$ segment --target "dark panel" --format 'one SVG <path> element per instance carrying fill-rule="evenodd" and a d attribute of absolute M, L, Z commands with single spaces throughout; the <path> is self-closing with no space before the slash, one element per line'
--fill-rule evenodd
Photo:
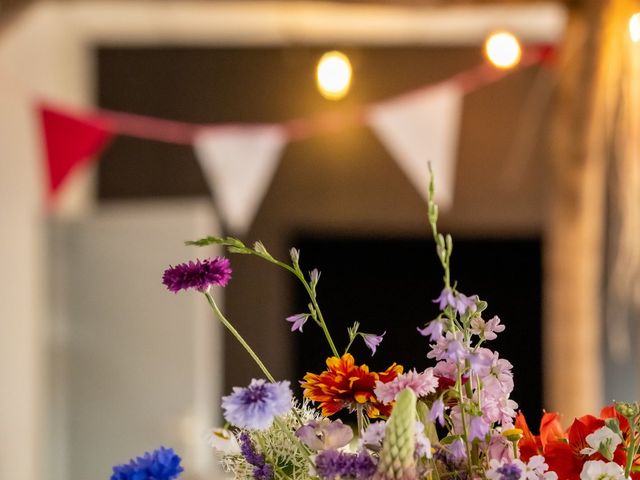
<path fill-rule="evenodd" d="M 432 301 L 442 289 L 442 270 L 436 257 L 433 242 L 427 239 L 401 239 L 330 238 L 303 236 L 299 242 L 305 271 L 318 266 L 322 273 L 318 289 L 320 303 L 339 351 L 346 346 L 346 328 L 356 321 L 361 322 L 361 331 L 369 333 L 388 332 L 374 357 L 359 338 L 351 351 L 359 363 L 365 363 L 375 370 L 382 370 L 395 361 L 408 368 L 423 369 L 435 363 L 427 358 L 428 342 L 415 331 L 437 315 L 437 308 Z M 539 240 L 456 239 L 454 243 L 454 253 L 452 261 L 452 280 L 457 280 L 460 291 L 469 295 L 477 294 L 490 304 L 484 318 L 499 315 L 507 330 L 486 345 L 513 363 L 516 387 L 513 396 L 532 424 L 536 425 L 542 411 L 541 330 L 541 246 Z M 302 334 L 296 334 L 297 378 L 301 378 L 308 371 L 318 372 L 324 369 L 324 360 L 330 352 L 321 331 L 312 324 L 307 324 Z M 305 311 L 308 299 L 296 283 L 296 312 Z"/>

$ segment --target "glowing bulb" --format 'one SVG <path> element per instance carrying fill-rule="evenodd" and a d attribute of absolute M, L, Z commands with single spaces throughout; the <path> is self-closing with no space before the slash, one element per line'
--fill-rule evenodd
<path fill-rule="evenodd" d="M 634 43 L 640 42 L 640 12 L 632 15 L 629 20 L 628 26 L 631 39 Z"/>
<path fill-rule="evenodd" d="M 326 98 L 332 100 L 338 100 L 344 97 L 348 92 L 351 82 L 352 70 L 350 62 L 347 56 L 340 52 L 336 51 L 332 51 L 324 54 L 318 63 L 316 74 L 318 88 L 321 94 Z"/>
<path fill-rule="evenodd" d="M 511 68 L 517 65 L 521 59 L 522 51 L 519 41 L 513 34 L 505 31 L 492 33 L 485 42 L 485 53 L 487 57 L 494 66 L 503 69 Z"/>

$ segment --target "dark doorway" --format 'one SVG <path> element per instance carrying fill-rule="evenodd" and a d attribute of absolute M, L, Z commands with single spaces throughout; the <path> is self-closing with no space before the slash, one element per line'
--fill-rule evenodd
<path fill-rule="evenodd" d="M 295 244 L 301 248 L 301 264 L 306 271 L 317 267 L 322 273 L 318 287 L 319 301 L 339 350 L 345 348 L 347 335 L 346 330 L 354 321 L 360 321 L 362 332 L 373 333 L 387 332 L 377 354 L 373 358 L 360 339 L 351 350 L 358 363 L 365 363 L 375 370 L 384 369 L 395 360 L 407 369 L 414 367 L 422 369 L 434 363 L 426 358 L 427 342 L 415 329 L 437 315 L 437 308 L 432 302 L 442 289 L 442 271 L 436 256 L 433 240 L 425 238 L 391 238 L 383 239 L 322 237 L 304 235 Z M 495 340 L 487 345 L 513 364 L 516 386 L 512 397 L 534 426 L 542 413 L 541 294 L 541 243 L 539 239 L 459 239 L 454 239 L 454 252 L 452 262 L 452 279 L 458 282 L 459 291 L 469 295 L 477 294 L 490 304 L 485 319 L 497 314 L 508 328 Z M 310 324 L 296 337 L 297 379 L 301 378 L 308 371 L 318 372 L 324 369 L 324 359 L 331 353 L 320 331 Z M 296 283 L 296 311 L 305 311 L 308 299 Z"/>

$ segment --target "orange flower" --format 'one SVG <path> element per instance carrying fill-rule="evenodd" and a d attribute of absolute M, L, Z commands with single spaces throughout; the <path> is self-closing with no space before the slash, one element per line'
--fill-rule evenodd
<path fill-rule="evenodd" d="M 392 405 L 385 405 L 378 401 L 374 394 L 374 390 L 376 381 L 387 383 L 403 372 L 403 367 L 394 363 L 383 372 L 370 372 L 367 365 L 356 366 L 353 356 L 347 353 L 340 358 L 331 357 L 326 360 L 327 370 L 319 374 L 307 373 L 302 384 L 305 397 L 315 402 L 319 402 L 324 416 L 330 416 L 345 408 L 353 410 L 362 405 L 370 418 L 390 415 Z"/>

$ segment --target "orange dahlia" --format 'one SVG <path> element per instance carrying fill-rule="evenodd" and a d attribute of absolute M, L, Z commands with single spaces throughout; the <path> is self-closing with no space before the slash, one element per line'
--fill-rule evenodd
<path fill-rule="evenodd" d="M 388 416 L 391 411 L 392 405 L 385 405 L 378 401 L 374 393 L 376 381 L 387 383 L 403 372 L 403 367 L 394 363 L 383 372 L 370 372 L 367 365 L 356 366 L 354 357 L 347 353 L 340 358 L 336 357 L 331 357 L 326 360 L 327 369 L 319 374 L 307 373 L 302 384 L 305 397 L 315 402 L 319 402 L 324 416 L 330 416 L 345 408 L 355 410 L 358 406 L 362 406 L 369 417 Z"/>

